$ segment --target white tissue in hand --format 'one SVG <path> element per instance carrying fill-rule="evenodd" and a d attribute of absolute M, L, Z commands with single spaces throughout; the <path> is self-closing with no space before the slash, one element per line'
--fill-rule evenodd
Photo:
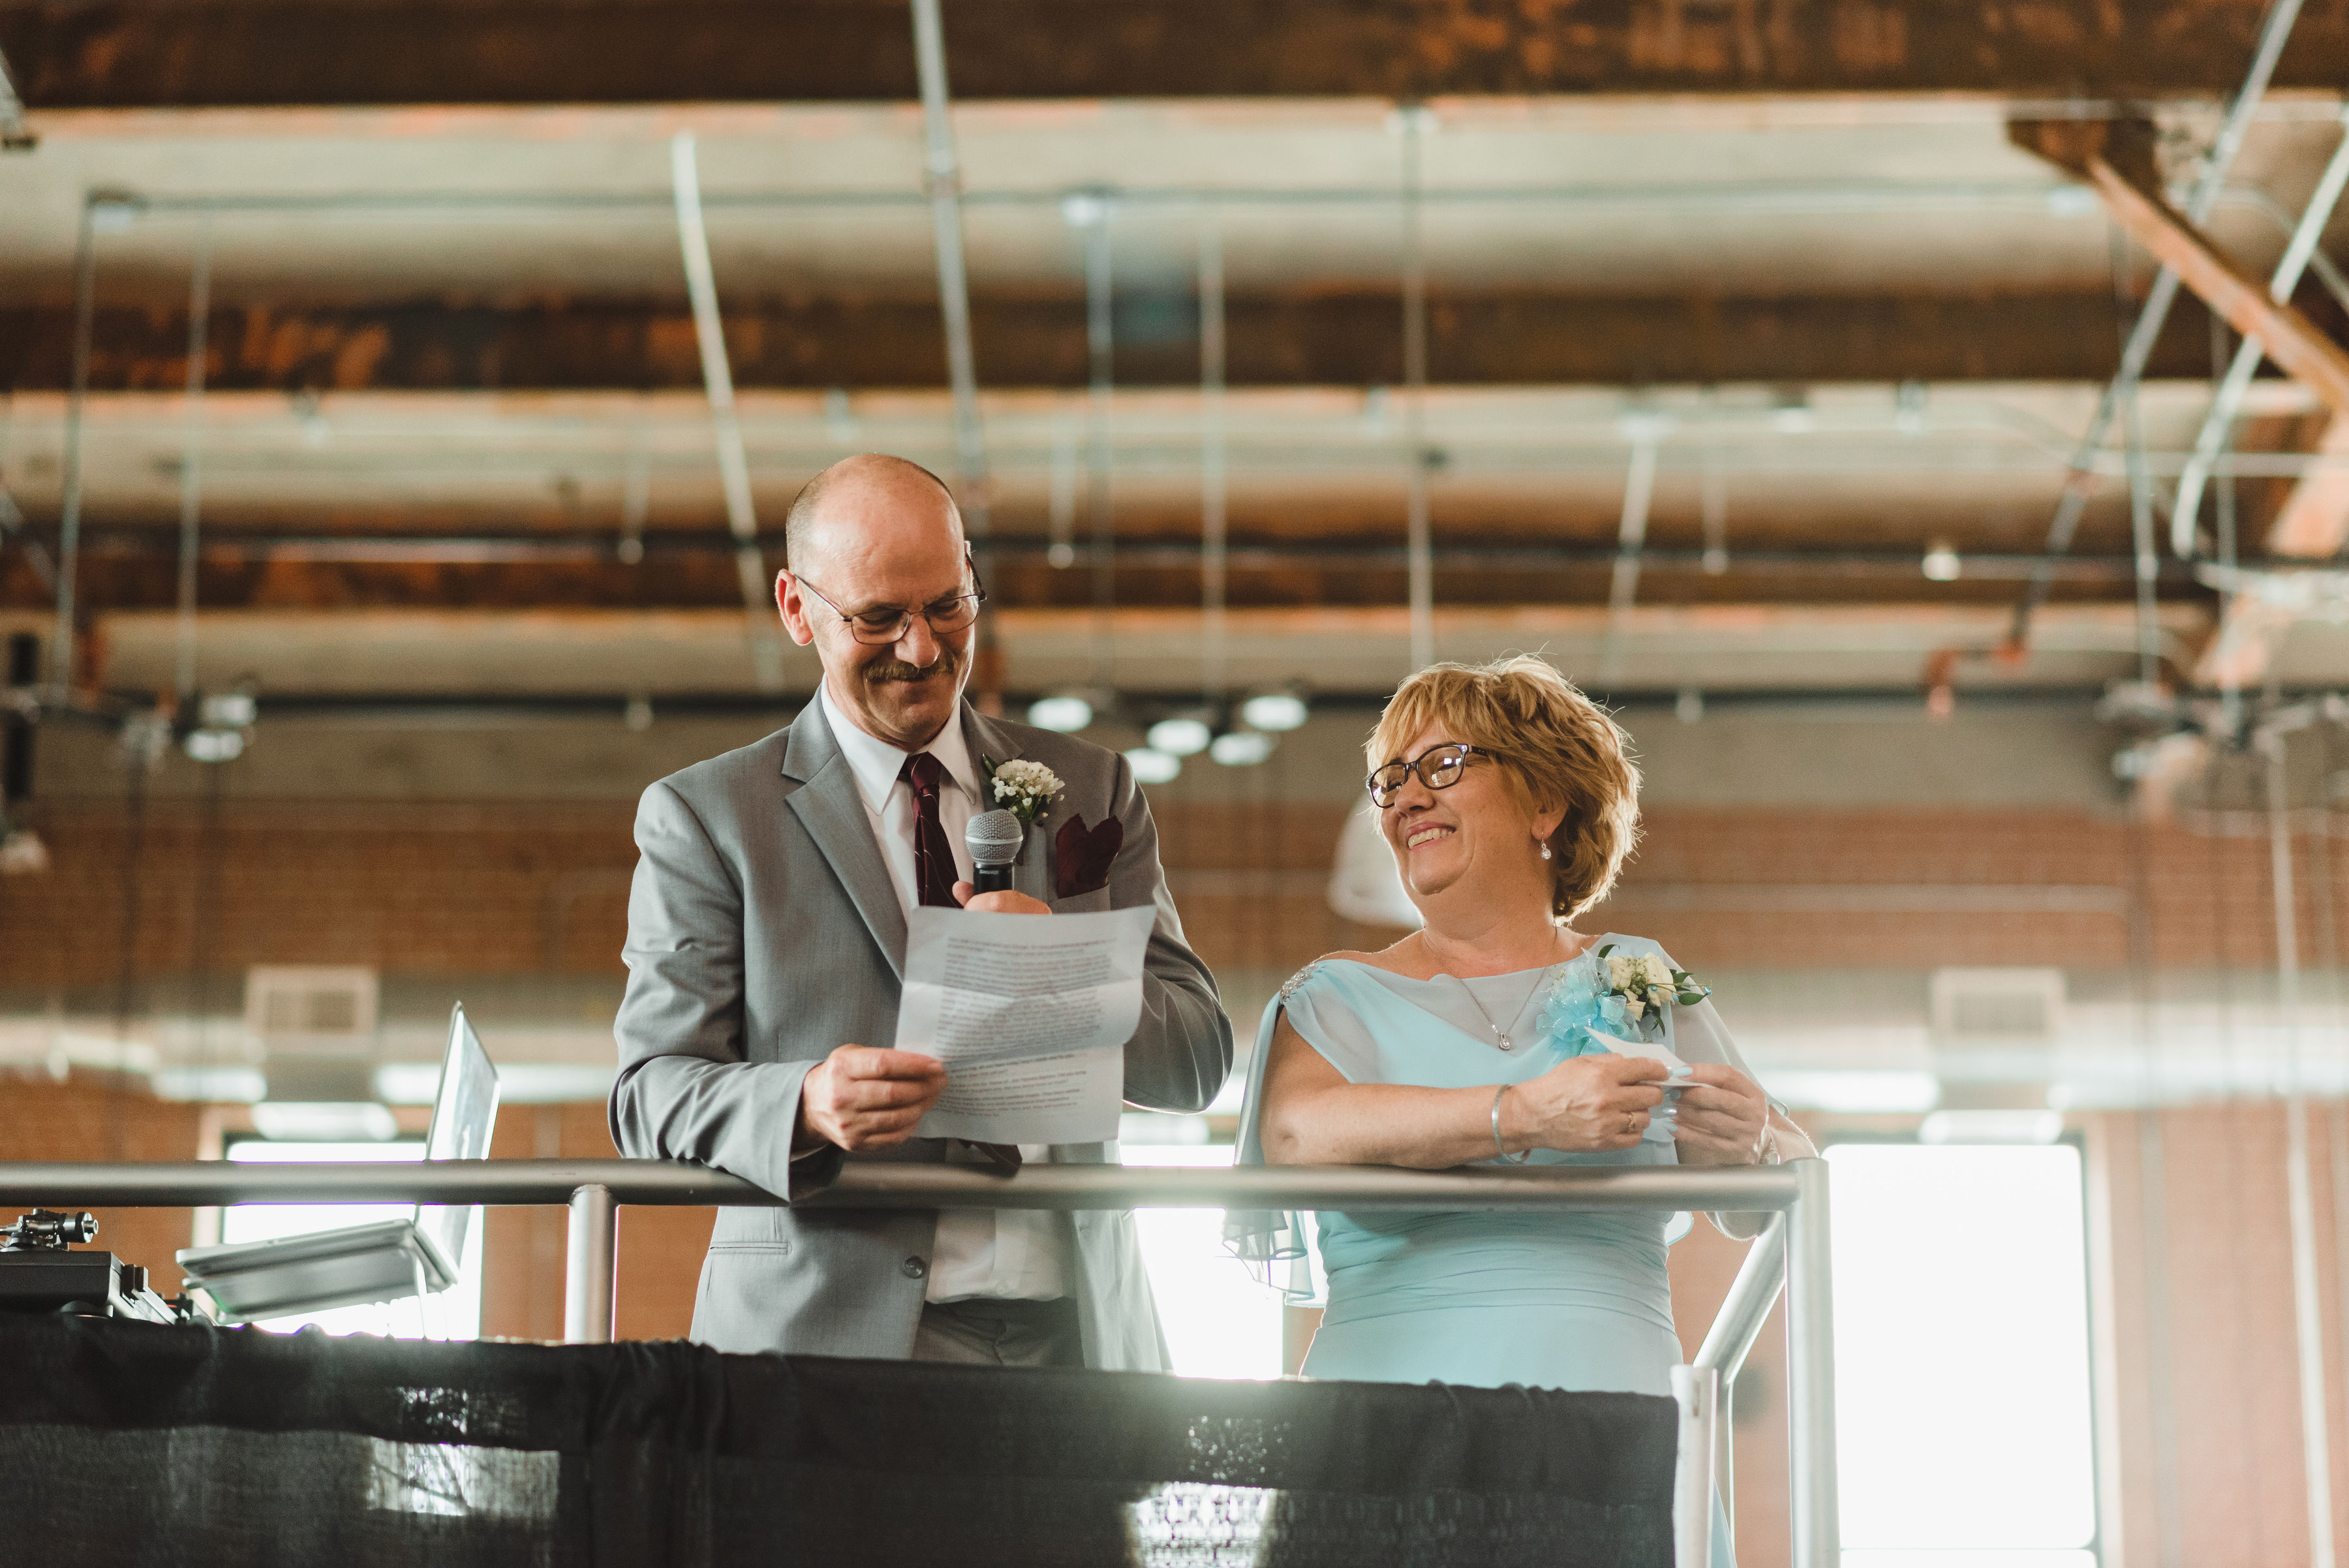
<path fill-rule="evenodd" d="M 1667 1068 L 1668 1075 L 1662 1085 L 1666 1098 L 1652 1114 L 1654 1120 L 1669 1124 L 1674 1120 L 1681 1090 L 1694 1082 L 1690 1064 L 1661 1044 L 1644 1041 L 1626 1041 L 1593 1029 L 1588 1031 L 1592 1038 L 1604 1045 L 1612 1054 L 1657 1061 Z"/>
<path fill-rule="evenodd" d="M 1589 1031 L 1591 1037 L 1615 1054 L 1651 1059 L 1663 1064 L 1668 1071 L 1667 1084 L 1685 1085 L 1692 1080 L 1692 1066 L 1666 1047 L 1651 1042 L 1622 1040 L 1594 1029 Z"/>

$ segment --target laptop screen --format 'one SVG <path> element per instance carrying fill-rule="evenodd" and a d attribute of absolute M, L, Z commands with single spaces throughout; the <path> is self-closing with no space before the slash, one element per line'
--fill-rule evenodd
<path fill-rule="evenodd" d="M 499 1098 L 497 1073 L 460 1004 L 453 1007 L 450 1033 L 425 1150 L 426 1160 L 487 1158 Z M 415 1216 L 417 1230 L 438 1249 L 451 1273 L 460 1268 L 472 1206 L 419 1205 Z"/>

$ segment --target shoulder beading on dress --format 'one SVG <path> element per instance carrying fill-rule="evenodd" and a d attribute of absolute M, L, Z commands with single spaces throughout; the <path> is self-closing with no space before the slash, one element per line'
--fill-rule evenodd
<path fill-rule="evenodd" d="M 1279 1000 L 1284 1003 L 1288 1002 L 1298 990 L 1305 984 L 1321 966 L 1323 961 L 1316 960 L 1300 969 L 1281 986 L 1278 992 Z"/>

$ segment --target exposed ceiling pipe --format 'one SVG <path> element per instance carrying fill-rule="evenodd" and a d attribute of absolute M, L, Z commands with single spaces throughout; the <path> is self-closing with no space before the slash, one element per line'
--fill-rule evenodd
<path fill-rule="evenodd" d="M 1659 421 L 1648 414 L 1626 421 L 1632 439 L 1619 526 L 1619 537 L 1610 582 L 1609 627 L 1600 661 L 1603 677 L 1610 681 L 1619 674 L 1623 627 L 1635 603 L 1654 485 Z"/>
<path fill-rule="evenodd" d="M 207 367 L 207 328 L 211 291 L 212 229 L 208 222 L 200 238 L 191 272 L 185 429 L 181 473 L 176 691 L 183 715 L 196 691 L 196 623 L 202 488 L 202 405 Z"/>
<path fill-rule="evenodd" d="M 2333 1568 L 2335 1554 L 2332 1499 L 2328 1385 L 2323 1345 L 2324 1334 L 2313 1217 L 2305 1068 L 2301 1024 L 2300 958 L 2284 735 L 2271 728 L 2256 738 L 2265 763 L 2279 1003 L 2286 1034 L 2287 1077 L 2283 1085 L 2287 1129 L 2286 1172 L 2307 1516 L 2313 1568 Z"/>
<path fill-rule="evenodd" d="M 88 398 L 94 314 L 96 214 L 98 194 L 90 192 L 81 204 L 77 239 L 76 293 L 69 389 L 66 409 L 61 487 L 56 618 L 52 639 L 50 684 L 57 701 L 63 703 L 70 688 L 74 667 L 76 599 L 83 488 L 82 462 L 83 417 Z"/>
<path fill-rule="evenodd" d="M 551 535 L 547 533 L 321 536 L 241 531 L 212 535 L 202 546 L 203 562 L 229 568 L 264 563 L 497 565 L 686 562 L 734 550 L 729 535 L 662 530 L 631 557 L 605 534 Z M 1335 539 L 1222 546 L 1226 578 L 1231 571 L 1408 569 L 1408 550 L 1392 544 Z M 1610 566 L 1621 559 L 1620 545 L 1465 543 L 1456 541 L 1432 550 L 1433 563 L 1445 571 L 1533 574 Z M 1759 550 L 1737 551 L 1733 563 L 1739 576 L 1851 576 L 1918 579 L 1919 557 L 1913 549 Z M 2312 570 L 2305 561 L 2278 559 L 2231 575 L 2166 561 L 2159 575 L 2166 585 L 2201 583 L 2229 592 L 2328 593 L 2340 574 Z M 1136 568 L 1206 567 L 1205 545 L 1168 541 L 1121 545 L 1118 559 Z M 2072 556 L 2056 565 L 2058 579 L 2072 584 L 2115 584 L 2134 579 L 2134 556 Z M 2026 581 L 2044 563 L 2036 554 L 1965 554 L 1961 575 L 1971 582 Z M 1715 575 L 1706 551 L 1647 547 L 1640 557 L 1645 570 Z M 84 553 L 115 558 L 150 558 L 150 536 L 126 529 L 88 537 Z M 1028 536 L 997 540 L 997 559 L 1007 565 L 1063 565 L 1054 545 Z M 1070 565 L 1086 553 L 1072 547 Z M 780 534 L 765 541 L 780 548 Z"/>
<path fill-rule="evenodd" d="M 939 0 L 911 0 L 917 69 L 924 116 L 926 194 L 931 206 L 941 309 L 953 405 L 961 504 L 969 533 L 984 538 L 991 526 L 988 454 L 978 405 L 961 213 L 961 182 L 951 118 Z"/>
<path fill-rule="evenodd" d="M 2096 456 L 2124 400 L 2132 395 L 2174 304 L 2180 282 L 2176 272 L 2165 265 L 2158 274 L 2122 351 L 2121 361 L 2072 458 L 2064 489 L 2050 527 L 2044 553 L 2052 559 L 2068 552 L 2094 484 Z M 2197 227 L 2205 223 L 2220 192 L 2301 8 L 2302 0 L 2271 0 L 2252 61 L 2188 203 L 2185 215 Z M 2018 648 L 2027 645 L 2033 616 L 2047 598 L 2053 576 L 2034 576 L 2014 616 L 2010 641 Z"/>
<path fill-rule="evenodd" d="M 2238 409 L 2265 353 L 2259 340 L 2246 337 L 2240 344 L 2199 433 L 2191 457 L 2180 476 L 2172 516 L 2171 552 L 2183 559 L 2194 554 L 2194 524 L 2204 486 L 2220 452 L 2230 434 Z M 2342 136 L 2271 275 L 2271 296 L 2280 303 L 2288 301 L 2317 249 L 2318 243 L 2349 179 L 2349 111 L 2344 111 Z"/>
<path fill-rule="evenodd" d="M 1405 445 L 1407 452 L 1406 538 L 1411 669 L 1415 672 L 1434 661 L 1430 466 L 1433 461 L 1426 436 L 1427 348 L 1426 275 L 1422 196 L 1423 186 L 1423 134 L 1433 117 L 1425 107 L 1407 103 L 1399 111 L 1402 149 L 1402 286 Z"/>
<path fill-rule="evenodd" d="M 1428 205 L 1524 205 L 1604 209 L 1683 209 L 1701 213 L 1855 213 L 1992 209 L 2068 213 L 2080 186 L 2022 181 L 1990 182 L 1785 182 L 1759 181 L 1735 183 L 1448 186 L 1423 193 Z M 667 192 L 527 191 L 418 191 L 353 194 L 156 196 L 150 204 L 155 214 L 212 213 L 269 215 L 425 211 L 505 215 L 520 212 L 667 210 L 673 200 Z M 1237 187 L 1174 186 L 1112 187 L 1110 193 L 1125 207 L 1260 208 L 1277 212 L 1305 206 L 1384 207 L 1401 202 L 1393 184 L 1367 186 Z M 888 210 L 929 204 L 928 194 L 887 188 L 810 191 L 736 191 L 706 194 L 706 208 L 730 210 Z M 1101 187 L 959 191 L 958 205 L 1011 209 L 1060 207 L 1070 198 Z M 2272 200 L 2253 187 L 2228 187 L 2220 202 L 2272 212 Z"/>
<path fill-rule="evenodd" d="M 1087 502 L 1093 602 L 1097 625 L 1093 642 L 1092 680 L 1104 691 L 1113 687 L 1115 648 L 1110 622 L 1114 605 L 1115 539 L 1111 418 L 1113 395 L 1114 340 L 1112 254 L 1110 231 L 1111 207 L 1105 197 L 1072 197 L 1065 210 L 1068 221 L 1079 230 L 1083 241 L 1087 306 L 1089 446 Z"/>
<path fill-rule="evenodd" d="M 695 135 L 685 130 L 672 140 L 672 181 L 678 235 L 688 286 L 730 529 L 737 541 L 736 562 L 754 670 L 762 691 L 776 691 L 782 688 L 783 662 L 767 568 L 761 550 L 747 460 L 738 413 L 702 210 Z"/>
<path fill-rule="evenodd" d="M 1203 701 L 1210 706 L 1222 702 L 1227 692 L 1227 649 L 1225 619 L 1227 565 L 1227 481 L 1223 403 L 1226 377 L 1225 270 L 1219 220 L 1212 215 L 1200 228 L 1198 265 L 1201 358 L 1202 437 L 1201 594 L 1203 612 Z"/>

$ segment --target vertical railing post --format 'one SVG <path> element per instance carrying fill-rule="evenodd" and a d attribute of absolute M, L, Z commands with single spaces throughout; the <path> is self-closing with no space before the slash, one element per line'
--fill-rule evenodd
<path fill-rule="evenodd" d="M 1791 1520 L 1794 1568 L 1840 1568 L 1837 1482 L 1828 1166 L 1823 1158 L 1789 1161 L 1798 1179 L 1797 1200 L 1787 1216 L 1787 1313 L 1789 1385 Z"/>
<path fill-rule="evenodd" d="M 604 1185 L 591 1184 L 576 1188 L 570 1199 L 565 1277 L 564 1343 L 607 1344 L 614 1338 L 616 1312 L 616 1211 L 611 1189 Z"/>
<path fill-rule="evenodd" d="M 1710 1568 L 1713 1553 L 1714 1467 L 1720 1384 L 1719 1373 L 1711 1366 L 1682 1365 L 1671 1368 L 1671 1388 L 1680 1410 L 1672 1509 L 1675 1568 Z"/>

